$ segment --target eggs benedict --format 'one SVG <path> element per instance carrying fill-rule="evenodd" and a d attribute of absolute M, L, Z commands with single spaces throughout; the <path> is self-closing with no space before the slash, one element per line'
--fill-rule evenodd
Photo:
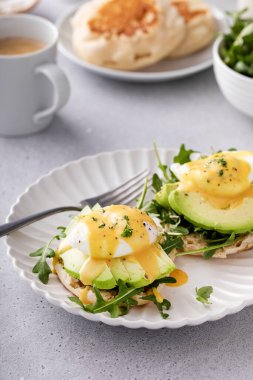
<path fill-rule="evenodd" d="M 183 233 L 177 232 L 177 236 L 181 236 L 182 243 L 180 256 L 185 253 L 194 254 L 202 254 L 207 251 L 210 257 L 224 257 L 228 254 L 240 252 L 253 247 L 253 153 L 248 151 L 222 151 L 207 156 L 195 153 L 191 150 L 187 151 L 182 144 L 179 154 L 174 158 L 174 162 L 170 167 L 171 177 L 167 176 L 167 180 L 155 195 L 155 201 L 158 206 L 160 216 L 165 227 L 165 232 L 182 228 Z M 173 214 L 174 220 L 170 218 L 165 219 L 160 208 Z"/>
<path fill-rule="evenodd" d="M 133 207 L 122 205 L 113 205 L 103 208 L 96 206 L 92 209 L 87 207 L 71 221 L 65 232 L 65 237 L 61 240 L 54 259 L 54 268 L 59 278 L 66 288 L 76 296 L 86 311 L 97 312 L 98 308 L 94 308 L 100 296 L 104 303 L 118 301 L 118 296 L 126 293 L 132 295 L 127 298 L 123 298 L 120 307 L 116 316 L 121 315 L 126 306 L 141 305 L 151 300 L 163 304 L 163 298 L 157 289 L 162 282 L 170 282 L 167 277 L 175 268 L 173 261 L 167 256 L 159 242 L 161 234 L 159 228 L 151 217 L 145 212 Z M 105 307 L 101 311 L 108 310 L 114 316 L 115 311 Z"/>

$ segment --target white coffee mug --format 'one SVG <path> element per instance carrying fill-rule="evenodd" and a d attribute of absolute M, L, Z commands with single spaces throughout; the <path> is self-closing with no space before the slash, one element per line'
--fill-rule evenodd
<path fill-rule="evenodd" d="M 10 16 L 0 16 L 0 38 L 17 37 L 30 38 L 43 42 L 44 48 L 31 53 L 19 55 L 0 55 L 0 134 L 7 136 L 16 136 L 34 133 L 46 128 L 51 123 L 55 113 L 66 104 L 70 94 L 70 86 L 66 76 L 56 63 L 56 57 L 58 34 L 56 27 L 49 21 L 40 17 L 32 15 L 14 15 Z"/>

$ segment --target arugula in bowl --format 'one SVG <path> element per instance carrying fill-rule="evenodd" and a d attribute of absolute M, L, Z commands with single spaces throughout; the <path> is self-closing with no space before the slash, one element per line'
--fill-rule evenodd
<path fill-rule="evenodd" d="M 226 64 L 231 68 L 237 72 L 249 77 L 253 77 L 253 19 L 249 19 L 243 18 L 243 14 L 245 13 L 246 9 L 242 10 L 242 11 L 234 13 L 228 13 L 232 20 L 230 27 L 229 32 L 224 34 L 223 43 L 220 50 L 220 55 L 224 62 Z"/>

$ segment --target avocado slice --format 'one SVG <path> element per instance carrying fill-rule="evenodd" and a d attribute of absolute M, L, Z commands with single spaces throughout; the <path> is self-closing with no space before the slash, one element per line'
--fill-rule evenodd
<path fill-rule="evenodd" d="M 113 289 L 117 284 L 113 275 L 109 267 L 108 268 L 107 264 L 104 270 L 93 282 L 93 284 L 97 286 L 100 289 Z"/>
<path fill-rule="evenodd" d="M 160 274 L 159 277 L 160 278 L 164 277 L 168 275 L 174 270 L 176 269 L 176 267 L 174 263 L 171 259 L 163 250 L 162 248 L 158 253 L 157 251 L 157 257 Z"/>
<path fill-rule="evenodd" d="M 139 288 L 148 285 L 150 282 L 147 278 L 146 274 L 144 270 L 140 264 L 135 260 L 131 258 L 127 258 L 123 261 L 122 259 L 123 264 L 129 275 L 129 280 L 126 282 L 130 285 L 136 288 Z"/>
<path fill-rule="evenodd" d="M 163 250 L 161 246 L 157 244 L 155 244 L 147 248 L 147 256 L 150 262 L 154 262 L 154 265 L 157 264 L 157 274 L 156 278 L 151 280 L 145 270 L 145 259 L 143 262 L 143 256 L 138 258 L 138 254 L 133 257 L 122 259 L 122 261 L 126 269 L 129 274 L 129 280 L 127 280 L 128 283 L 136 288 L 146 286 L 148 285 L 157 279 L 164 277 L 168 275 L 176 268 L 173 262 Z"/>
<path fill-rule="evenodd" d="M 239 206 L 231 209 L 219 209 L 214 207 L 197 192 L 188 192 L 175 190 L 169 194 L 169 204 L 177 213 L 182 215 L 190 222 L 194 225 L 209 230 L 215 230 L 221 233 L 227 234 L 235 232 L 239 234 L 248 232 L 253 229 L 253 198 L 245 198 Z"/>
<path fill-rule="evenodd" d="M 168 201 L 169 195 L 170 193 L 177 188 L 178 184 L 176 183 L 166 183 L 168 184 L 164 184 L 160 190 L 160 191 L 155 194 L 155 199 L 158 204 L 165 208 L 169 208 L 169 199 Z"/>
<path fill-rule="evenodd" d="M 73 248 L 66 251 L 60 255 L 63 261 L 63 265 L 65 270 L 73 277 L 79 279 L 79 273 L 80 269 L 85 261 L 88 257 L 88 256 L 78 249 Z"/>
<path fill-rule="evenodd" d="M 112 261 L 111 259 L 110 267 L 112 274 L 116 281 L 118 281 L 120 278 L 123 282 L 127 282 L 128 281 L 130 277 L 122 261 L 122 259 L 113 259 Z"/>

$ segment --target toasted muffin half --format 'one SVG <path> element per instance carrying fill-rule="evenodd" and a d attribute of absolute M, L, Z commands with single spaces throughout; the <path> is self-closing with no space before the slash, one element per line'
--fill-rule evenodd
<path fill-rule="evenodd" d="M 216 25 L 211 9 L 205 3 L 200 0 L 172 0 L 172 4 L 177 10 L 184 19 L 186 27 L 186 33 L 184 38 L 180 45 L 176 46 L 172 53 L 171 52 L 170 57 L 180 57 L 189 55 L 200 50 L 212 42 L 215 36 L 216 29 Z"/>
<path fill-rule="evenodd" d="M 111 67 L 116 69 L 131 70 L 137 69 L 154 63 L 169 55 L 182 41 L 184 37 L 186 28 L 184 18 L 176 8 L 171 6 L 170 1 L 166 0 L 92 0 L 82 5 L 78 10 L 72 20 L 73 33 L 72 38 L 73 47 L 77 55 L 85 61 L 101 66 Z"/>
<path fill-rule="evenodd" d="M 215 253 L 212 257 L 215 258 L 221 258 L 221 259 L 225 258 L 229 255 L 241 253 L 253 248 L 253 233 L 248 233 L 240 236 L 231 244 L 223 248 L 217 249 Z M 206 247 L 207 243 L 202 239 L 200 235 L 196 233 L 193 233 L 182 237 L 184 243 L 183 252 L 201 249 Z M 173 260 L 176 258 L 176 254 L 182 251 L 175 249 L 169 254 Z M 203 252 L 199 252 L 194 254 L 194 256 L 203 256 Z"/>
<path fill-rule="evenodd" d="M 72 293 L 79 298 L 84 305 L 90 304 L 94 304 L 96 301 L 96 297 L 93 290 L 92 286 L 87 286 L 83 285 L 80 281 L 70 276 L 65 270 L 59 261 L 54 267 L 54 269 L 59 279 L 65 287 L 67 289 Z M 117 296 L 117 292 L 114 288 L 109 290 L 100 290 L 102 296 L 105 301 L 109 301 Z M 139 304 L 136 306 L 141 306 L 146 304 L 150 301 L 141 299 L 149 293 L 143 292 L 133 297 L 133 299 Z M 157 289 L 160 292 L 164 285 L 165 284 L 160 284 Z"/>

